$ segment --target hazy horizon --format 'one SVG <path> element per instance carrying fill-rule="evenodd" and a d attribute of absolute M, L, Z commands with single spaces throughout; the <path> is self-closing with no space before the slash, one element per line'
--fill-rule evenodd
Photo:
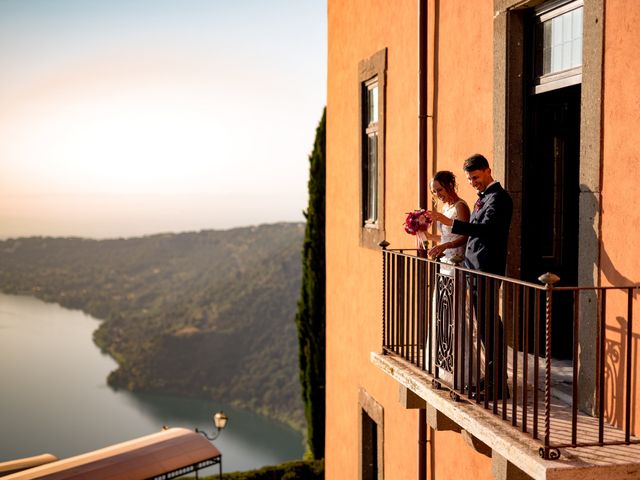
<path fill-rule="evenodd" d="M 0 225 L 0 240 L 38 236 L 53 237 L 77 237 L 95 239 L 130 238 L 168 233 L 180 233 L 207 230 L 223 230 L 275 223 L 301 223 L 305 221 L 302 211 L 295 211 L 297 205 L 292 205 L 287 196 L 282 195 L 278 198 L 270 197 L 270 204 L 277 206 L 274 213 L 261 211 L 246 202 L 251 198 L 244 195 L 220 195 L 208 194 L 173 197 L 169 195 L 121 195 L 89 194 L 82 197 L 86 201 L 81 205 L 67 206 L 70 202 L 74 203 L 79 197 L 75 195 L 35 195 L 21 198 L 20 207 L 29 210 L 29 199 L 42 204 L 46 203 L 49 214 L 40 218 L 30 217 L 28 213 L 19 211 L 13 216 L 0 214 L 4 221 Z M 41 222 L 40 228 L 48 233 L 32 233 L 32 223 Z M 73 218 L 66 224 L 63 217 L 71 211 Z M 165 206 L 160 213 L 153 203 L 161 203 Z M 129 211 L 127 216 L 120 215 L 120 210 L 125 208 Z M 258 196 L 253 196 L 256 206 L 262 199 Z M 236 204 L 235 208 L 229 210 L 228 206 Z M 146 218 L 144 222 L 137 221 L 142 217 Z M 284 216 L 277 212 L 285 212 Z M 100 218 L 94 218 L 99 213 Z"/>
<path fill-rule="evenodd" d="M 210 229 L 223 229 L 277 222 L 302 222 L 307 200 L 308 158 L 326 99 L 326 1 L 200 0 L 53 0 L 4 0 L 0 5 L 0 138 L 0 239 L 34 236 L 116 238 Z"/>

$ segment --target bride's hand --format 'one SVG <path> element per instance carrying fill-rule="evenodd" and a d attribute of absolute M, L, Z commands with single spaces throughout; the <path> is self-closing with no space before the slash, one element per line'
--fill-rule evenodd
<path fill-rule="evenodd" d="M 443 256 L 442 255 L 446 249 L 446 248 L 443 243 L 439 245 L 437 245 L 430 249 L 428 253 L 429 257 L 434 258 L 439 258 L 437 257 Z"/>
<path fill-rule="evenodd" d="M 431 217 L 433 221 L 439 221 L 440 219 L 443 215 L 439 212 L 436 210 L 429 210 L 428 213 L 430 217 Z"/>
<path fill-rule="evenodd" d="M 453 223 L 451 219 L 442 213 L 435 210 L 432 210 L 428 212 L 432 220 L 440 222 L 442 224 L 449 226 Z"/>

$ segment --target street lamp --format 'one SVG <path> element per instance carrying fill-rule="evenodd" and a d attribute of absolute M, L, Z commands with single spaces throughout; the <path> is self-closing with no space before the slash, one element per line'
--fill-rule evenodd
<path fill-rule="evenodd" d="M 196 432 L 201 434 L 211 441 L 215 440 L 220 434 L 223 429 L 225 428 L 228 421 L 228 417 L 226 415 L 223 411 L 219 411 L 213 415 L 213 423 L 217 430 L 214 435 L 210 436 L 204 431 L 200 430 L 197 427 L 195 430 Z"/>

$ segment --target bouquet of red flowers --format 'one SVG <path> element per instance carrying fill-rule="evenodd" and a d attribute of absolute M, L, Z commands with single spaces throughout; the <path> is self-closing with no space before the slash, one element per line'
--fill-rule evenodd
<path fill-rule="evenodd" d="M 416 236 L 416 241 L 419 249 L 425 249 L 427 240 L 424 234 L 429 228 L 432 222 L 432 218 L 426 210 L 422 209 L 418 209 L 408 213 L 404 224 L 404 228 L 407 233 Z"/>

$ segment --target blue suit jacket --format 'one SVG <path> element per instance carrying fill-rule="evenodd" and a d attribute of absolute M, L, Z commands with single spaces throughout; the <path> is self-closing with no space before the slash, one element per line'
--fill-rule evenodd
<path fill-rule="evenodd" d="M 509 194 L 500 184 L 496 182 L 483 191 L 471 214 L 469 222 L 454 220 L 451 232 L 468 236 L 468 240 L 465 255 L 465 267 L 489 273 L 505 275 L 508 236 L 512 215 L 513 203 Z"/>

